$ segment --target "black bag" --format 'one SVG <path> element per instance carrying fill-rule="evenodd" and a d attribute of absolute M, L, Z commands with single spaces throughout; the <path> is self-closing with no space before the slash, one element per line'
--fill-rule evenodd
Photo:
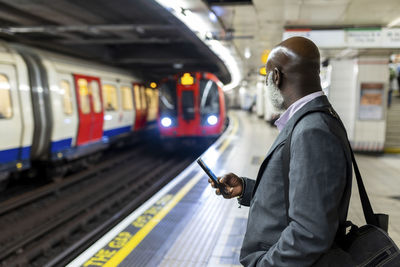
<path fill-rule="evenodd" d="M 330 250 L 321 256 L 313 266 L 360 266 L 371 267 L 375 266 L 394 267 L 400 266 L 400 250 L 393 241 L 387 234 L 388 226 L 388 215 L 384 214 L 374 214 L 366 191 L 352 150 L 349 141 L 347 140 L 348 146 L 350 150 L 355 174 L 360 197 L 364 215 L 367 224 L 361 227 L 357 227 L 348 220 L 344 225 L 340 225 L 333 245 Z M 290 146 L 292 134 L 291 132 L 285 143 L 283 150 L 283 164 L 286 212 L 287 222 L 290 222 L 288 211 L 289 207 L 289 175 L 290 153 Z M 340 123 L 342 130 L 333 125 L 329 125 L 331 132 L 339 137 L 339 130 L 346 132 L 343 124 L 336 113 L 330 106 L 326 108 L 320 108 L 311 110 L 302 115 L 297 121 L 295 125 L 306 115 L 315 112 L 324 112 L 336 118 Z M 350 228 L 349 232 L 346 235 L 346 228 Z"/>

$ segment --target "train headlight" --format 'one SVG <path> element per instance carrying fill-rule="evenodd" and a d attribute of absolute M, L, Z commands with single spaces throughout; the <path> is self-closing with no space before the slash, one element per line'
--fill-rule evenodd
<path fill-rule="evenodd" d="M 165 117 L 161 119 L 161 124 L 163 127 L 167 127 L 166 128 L 171 126 L 172 125 L 172 121 L 171 118 L 167 117 Z"/>
<path fill-rule="evenodd" d="M 213 115 L 209 115 L 211 116 L 208 116 L 207 121 L 209 125 L 213 125 L 217 124 L 218 120 L 217 116 Z"/>

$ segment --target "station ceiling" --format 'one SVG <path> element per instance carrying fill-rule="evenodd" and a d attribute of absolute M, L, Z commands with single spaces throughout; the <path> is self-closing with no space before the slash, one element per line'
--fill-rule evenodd
<path fill-rule="evenodd" d="M 212 3 L 211 8 L 223 23 L 225 28 L 232 32 L 233 41 L 239 53 L 243 57 L 245 76 L 252 74 L 257 74 L 260 67 L 262 66 L 261 57 L 263 50 L 267 49 L 271 49 L 282 40 L 283 33 L 285 29 L 296 29 L 300 28 L 313 29 L 338 29 L 360 27 L 385 27 L 400 16 L 400 0 L 254 0 L 250 1 L 214 0 L 207 0 Z M 376 49 L 373 51 L 367 51 L 364 49 L 358 53 L 374 54 L 391 53 L 386 49 Z M 342 51 L 321 51 L 327 56 L 332 56 Z M 248 58 L 245 57 L 246 49 L 252 55 Z"/>
<path fill-rule="evenodd" d="M 182 23 L 168 11 L 152 0 L 120 0 L 116 1 L 102 0 L 0 0 L 0 39 L 15 41 L 87 59 L 98 61 L 131 70 L 141 77 L 148 80 L 156 80 L 178 72 L 202 70 L 215 73 L 226 84 L 232 79 L 226 67 L 218 57 Z"/>

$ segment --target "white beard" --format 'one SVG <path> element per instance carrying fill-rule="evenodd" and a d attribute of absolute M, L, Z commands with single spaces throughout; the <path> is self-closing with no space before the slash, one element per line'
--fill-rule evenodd
<path fill-rule="evenodd" d="M 268 76 L 266 85 L 267 89 L 267 93 L 270 100 L 273 106 L 276 110 L 278 112 L 282 112 L 285 110 L 284 103 L 284 99 L 279 89 L 274 83 L 272 77 L 272 72 L 270 72 Z"/>

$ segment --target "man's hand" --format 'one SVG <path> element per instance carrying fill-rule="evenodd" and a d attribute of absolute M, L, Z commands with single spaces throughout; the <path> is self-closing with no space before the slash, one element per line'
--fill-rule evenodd
<path fill-rule="evenodd" d="M 225 187 L 226 194 L 223 194 L 224 198 L 230 199 L 231 198 L 237 197 L 242 195 L 243 188 L 242 179 L 240 178 L 236 175 L 232 173 L 228 173 L 228 174 L 218 178 L 219 183 L 224 187 Z M 216 187 L 215 183 L 210 179 L 208 179 L 208 181 L 214 189 L 215 187 L 216 189 L 216 193 L 217 195 L 221 195 L 221 194 L 220 190 Z"/>

